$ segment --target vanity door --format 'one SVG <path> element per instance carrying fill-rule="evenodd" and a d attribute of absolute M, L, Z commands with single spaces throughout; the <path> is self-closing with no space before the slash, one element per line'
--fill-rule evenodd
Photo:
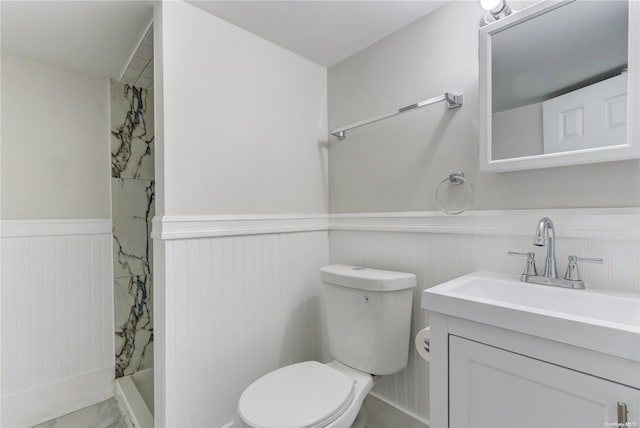
<path fill-rule="evenodd" d="M 628 409 L 628 427 L 640 427 L 640 390 L 474 341 L 449 335 L 449 427 L 454 428 L 468 427 L 473 428 L 532 428 L 573 427 L 578 428 L 618 426 L 618 401 Z"/>

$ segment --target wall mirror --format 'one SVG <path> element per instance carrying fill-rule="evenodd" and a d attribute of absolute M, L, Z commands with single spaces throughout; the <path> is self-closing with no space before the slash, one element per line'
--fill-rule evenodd
<path fill-rule="evenodd" d="M 640 2 L 619 0 L 590 1 L 586 0 L 540 2 L 480 29 L 480 170 L 501 172 L 629 159 L 640 157 Z"/>

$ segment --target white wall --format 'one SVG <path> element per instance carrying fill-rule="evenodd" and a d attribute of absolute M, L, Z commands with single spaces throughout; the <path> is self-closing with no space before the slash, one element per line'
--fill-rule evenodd
<path fill-rule="evenodd" d="M 2 337 L 2 425 L 9 427 L 31 426 L 113 396 L 114 362 L 113 303 L 110 193 L 109 84 L 107 79 L 7 54 L 2 54 L 1 92 L 1 139 L 2 143 L 1 192 Z"/>
<path fill-rule="evenodd" d="M 168 2 L 163 7 L 161 28 L 162 58 L 162 76 L 156 75 L 156 87 L 162 86 L 164 125 L 164 169 L 156 168 L 164 175 L 164 215 L 276 213 L 318 213 L 327 211 L 326 116 L 326 69 L 184 2 Z"/>
<path fill-rule="evenodd" d="M 434 105 L 352 131 L 344 142 L 337 142 L 333 139 L 329 150 L 330 212 L 407 211 L 438 209 L 432 196 L 436 185 L 453 171 L 463 170 L 476 188 L 475 209 L 495 209 L 640 206 L 640 161 L 636 160 L 498 174 L 479 172 L 478 147 L 478 35 L 479 21 L 483 12 L 478 2 L 451 2 L 451 3 L 337 64 L 329 69 L 329 125 L 331 129 L 449 91 L 464 93 L 464 104 L 460 109 L 447 111 L 443 104 Z"/>
<path fill-rule="evenodd" d="M 156 176 L 159 189 L 154 222 L 154 317 L 156 426 L 171 428 L 184 426 L 219 427 L 234 419 L 240 394 L 252 381 L 274 369 L 304 359 L 327 359 L 321 314 L 319 268 L 328 263 L 328 234 L 325 220 L 313 215 L 327 213 L 326 108 L 326 69 L 184 2 L 164 2 L 154 8 L 156 127 Z"/>
<path fill-rule="evenodd" d="M 110 218 L 109 85 L 107 79 L 7 54 L 2 54 L 1 93 L 2 128 L 1 133 L 2 148 L 1 217 L 5 219 Z"/>

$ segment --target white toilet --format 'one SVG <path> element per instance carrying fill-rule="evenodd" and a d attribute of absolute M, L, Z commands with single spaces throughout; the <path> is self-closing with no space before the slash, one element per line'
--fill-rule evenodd
<path fill-rule="evenodd" d="M 342 265 L 331 265 L 321 268 L 320 276 L 325 286 L 328 334 L 331 354 L 335 359 L 327 364 L 311 361 L 290 365 L 271 372 L 252 383 L 241 395 L 238 406 L 238 413 L 242 426 L 248 428 L 347 428 L 352 425 L 366 396 L 374 384 L 374 375 L 387 375 L 403 370 L 406 366 L 408 357 L 413 289 L 417 282 L 414 274 Z"/>

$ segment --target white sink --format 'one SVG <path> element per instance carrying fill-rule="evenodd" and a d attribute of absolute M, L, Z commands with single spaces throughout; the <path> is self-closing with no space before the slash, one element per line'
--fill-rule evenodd
<path fill-rule="evenodd" d="M 629 292 L 578 290 L 520 282 L 517 277 L 485 272 L 476 272 L 444 283 L 424 291 L 422 298 L 422 307 L 428 310 L 537 336 L 640 361 L 640 294 Z"/>

